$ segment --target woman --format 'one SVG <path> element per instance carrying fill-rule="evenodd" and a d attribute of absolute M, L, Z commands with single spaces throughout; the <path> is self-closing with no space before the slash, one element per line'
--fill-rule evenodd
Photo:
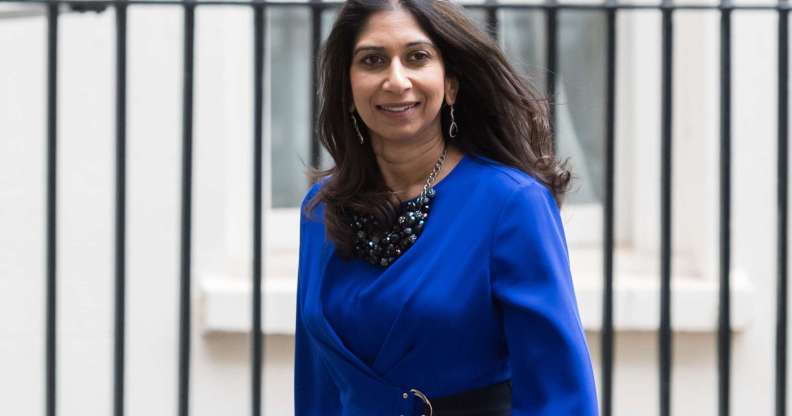
<path fill-rule="evenodd" d="M 297 416 L 322 415 L 588 416 L 597 414 L 596 396 L 589 354 L 576 305 L 559 207 L 571 174 L 553 158 L 547 104 L 507 62 L 494 42 L 462 13 L 461 8 L 446 1 L 418 0 L 350 0 L 342 7 L 325 46 L 320 64 L 319 138 L 336 163 L 308 193 L 302 207 L 296 331 L 295 404 Z"/>

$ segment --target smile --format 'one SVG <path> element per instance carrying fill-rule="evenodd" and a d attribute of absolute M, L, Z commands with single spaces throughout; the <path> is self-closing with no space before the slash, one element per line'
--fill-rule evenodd
<path fill-rule="evenodd" d="M 398 114 L 406 112 L 420 105 L 420 102 L 416 102 L 414 103 L 406 104 L 384 105 L 377 105 L 376 107 L 380 110 L 390 113 Z"/>

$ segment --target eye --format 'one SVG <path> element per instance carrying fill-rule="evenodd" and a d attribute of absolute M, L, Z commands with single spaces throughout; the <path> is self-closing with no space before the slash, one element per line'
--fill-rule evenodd
<path fill-rule="evenodd" d="M 365 65 L 370 66 L 375 66 L 381 64 L 383 61 L 382 57 L 378 55 L 368 55 L 363 58 L 362 58 L 360 62 L 361 62 Z"/>
<path fill-rule="evenodd" d="M 411 55 L 412 59 L 415 61 L 421 62 L 429 59 L 431 56 L 430 54 L 424 51 L 417 51 Z"/>

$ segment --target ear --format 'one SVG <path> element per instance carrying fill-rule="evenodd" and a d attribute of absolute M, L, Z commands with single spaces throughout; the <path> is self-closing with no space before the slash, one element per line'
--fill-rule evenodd
<path fill-rule="evenodd" d="M 454 76 L 447 76 L 445 80 L 445 100 L 447 105 L 452 105 L 455 103 L 458 91 L 459 85 L 458 79 Z"/>

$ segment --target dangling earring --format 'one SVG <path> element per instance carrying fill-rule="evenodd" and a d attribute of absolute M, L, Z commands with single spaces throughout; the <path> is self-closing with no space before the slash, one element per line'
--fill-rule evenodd
<path fill-rule="evenodd" d="M 357 121 L 357 119 L 354 114 L 354 110 L 350 113 L 352 120 L 354 128 L 355 129 L 360 142 L 360 144 L 364 144 L 364 138 L 360 131 Z"/>
<path fill-rule="evenodd" d="M 450 112 L 451 122 L 448 133 L 449 137 L 453 139 L 457 136 L 458 132 L 458 126 L 455 121 L 455 119 L 454 108 L 452 104 L 450 107 Z"/>

